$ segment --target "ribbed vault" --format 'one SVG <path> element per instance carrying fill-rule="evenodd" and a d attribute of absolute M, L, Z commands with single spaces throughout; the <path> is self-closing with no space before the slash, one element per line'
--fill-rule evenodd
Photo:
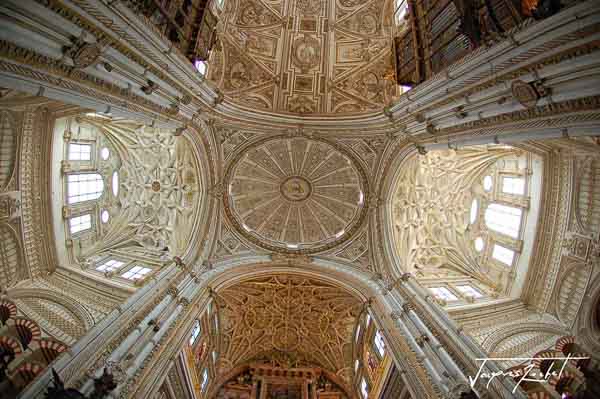
<path fill-rule="evenodd" d="M 252 360 L 263 360 L 267 358 L 288 366 L 315 365 L 336 374 L 346 383 L 350 382 L 352 375 L 352 346 L 354 329 L 363 304 L 351 294 L 329 283 L 311 278 L 294 275 L 281 274 L 250 279 L 219 291 L 218 298 L 222 336 L 219 374 L 224 375 L 237 366 L 242 365 Z"/>

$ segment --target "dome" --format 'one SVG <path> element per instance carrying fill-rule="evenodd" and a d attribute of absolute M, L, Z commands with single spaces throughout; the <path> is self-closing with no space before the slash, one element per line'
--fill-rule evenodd
<path fill-rule="evenodd" d="M 225 195 L 225 208 L 231 221 L 245 238 L 266 249 L 311 253 L 330 247 L 346 239 L 359 224 L 363 217 L 365 200 L 365 174 L 348 152 L 342 148 L 321 140 L 302 138 L 279 137 L 263 140 L 247 148 L 234 159 L 227 173 L 227 189 Z"/>

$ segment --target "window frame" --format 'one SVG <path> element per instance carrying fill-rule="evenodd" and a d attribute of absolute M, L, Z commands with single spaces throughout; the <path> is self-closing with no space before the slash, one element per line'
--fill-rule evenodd
<path fill-rule="evenodd" d="M 398 27 L 405 25 L 400 22 L 400 18 L 397 16 L 400 14 L 400 11 L 403 7 L 407 9 L 406 10 L 402 16 L 401 19 L 405 19 L 407 14 L 408 16 L 410 12 L 408 0 L 394 0 L 394 13 L 393 11 L 394 24 Z"/>
<path fill-rule="evenodd" d="M 464 297 L 465 297 L 469 296 L 475 299 L 475 300 L 484 298 L 485 296 L 481 290 L 473 286 L 473 285 L 469 283 L 466 283 L 462 284 L 457 284 L 453 287 Z M 461 287 L 469 287 L 472 291 L 476 293 L 478 295 L 470 295 L 469 291 L 468 293 L 467 291 L 469 290 L 461 290 Z"/>
<path fill-rule="evenodd" d="M 448 303 L 451 302 L 455 302 L 459 301 L 459 297 L 450 287 L 442 285 L 437 285 L 439 286 L 435 286 L 427 287 L 434 296 L 436 299 L 444 301 Z M 445 290 L 455 299 L 446 299 L 445 297 L 441 297 L 437 295 L 436 290 L 435 292 L 436 289 Z"/>
<path fill-rule="evenodd" d="M 202 372 L 202 380 L 200 385 L 201 391 L 201 392 L 205 392 L 208 385 L 209 379 L 208 367 L 205 367 Z"/>
<path fill-rule="evenodd" d="M 95 148 L 95 141 L 78 141 L 74 140 L 67 143 L 66 150 L 66 155 L 65 159 L 69 162 L 83 162 L 90 163 L 95 160 L 94 152 Z M 88 147 L 89 149 L 89 159 L 71 159 L 71 146 Z M 78 154 L 81 154 L 81 151 L 79 151 Z"/>
<path fill-rule="evenodd" d="M 386 351 L 386 347 L 385 340 L 382 333 L 381 334 L 380 330 L 376 330 L 373 336 L 373 343 L 375 347 L 376 351 L 380 358 L 384 358 Z M 378 344 L 380 343 L 381 345 Z"/>
<path fill-rule="evenodd" d="M 369 386 L 365 376 L 362 376 L 360 381 L 359 384 L 359 390 L 360 394 L 363 399 L 367 399 L 369 394 Z"/>
<path fill-rule="evenodd" d="M 148 265 L 134 261 L 129 264 L 127 268 L 123 268 L 120 270 L 119 277 L 132 283 L 134 283 L 137 281 L 142 281 L 146 279 L 150 275 L 153 273 L 154 269 Z M 140 278 L 136 278 L 134 279 L 129 277 L 125 277 L 125 275 L 131 272 L 135 267 L 140 267 L 142 271 L 147 269 L 149 271 L 140 275 Z M 132 276 L 138 275 L 138 271 L 133 272 Z"/>
<path fill-rule="evenodd" d="M 117 272 L 124 268 L 128 266 L 128 262 L 111 256 L 110 256 L 103 259 L 95 265 L 94 271 L 95 270 L 101 273 L 113 272 Z M 111 262 L 115 262 L 120 263 L 120 265 L 113 268 L 106 268 L 102 270 L 99 270 L 99 267 L 101 267 Z"/>
<path fill-rule="evenodd" d="M 502 194 L 521 197 L 526 195 L 527 187 L 527 181 L 524 176 L 514 175 L 502 175 L 500 180 L 500 191 Z M 508 191 L 505 190 L 505 181 L 512 180 L 512 181 L 519 180 L 522 187 L 522 192 Z M 515 183 L 514 182 L 508 186 L 514 187 Z"/>
<path fill-rule="evenodd" d="M 514 265 L 517 253 L 515 250 L 499 243 L 495 242 L 493 245 L 491 252 L 491 258 L 495 261 L 507 267 L 511 267 Z M 494 253 L 496 253 L 496 248 L 500 248 L 500 252 L 504 251 L 508 251 L 512 252 L 512 258 L 510 263 L 503 262 L 505 261 L 501 259 L 502 254 L 498 257 L 494 256 Z"/>
<path fill-rule="evenodd" d="M 189 345 L 193 347 L 198 341 L 199 343 L 199 338 L 202 334 L 202 328 L 201 323 L 199 319 L 195 319 L 195 322 L 190 335 L 189 340 Z"/>
<path fill-rule="evenodd" d="M 71 237 L 75 237 L 83 235 L 93 230 L 95 226 L 94 219 L 92 212 L 86 212 L 88 211 L 73 215 L 72 215 L 67 218 L 68 232 Z M 75 219 L 80 219 L 87 216 L 89 220 L 89 227 L 77 231 L 73 231 L 73 227 L 72 222 Z"/>
<path fill-rule="evenodd" d="M 82 204 L 100 201 L 104 195 L 106 186 L 103 176 L 96 171 L 92 171 L 88 172 L 78 172 L 65 174 L 65 202 L 67 206 L 77 206 Z M 71 191 L 75 190 L 75 185 L 83 184 L 90 181 L 80 179 L 72 182 L 71 179 L 76 177 L 87 176 L 87 175 L 100 177 L 93 180 L 93 182 L 101 182 L 101 191 L 97 191 L 74 194 L 72 195 Z M 81 200 L 74 200 L 72 203 L 71 198 L 85 197 L 98 194 L 98 196 Z"/>
<path fill-rule="evenodd" d="M 522 232 L 522 226 L 524 218 L 524 209 L 517 206 L 512 205 L 506 205 L 499 202 L 493 201 L 487 204 L 484 214 L 484 220 L 486 228 L 499 234 L 504 235 L 513 239 L 518 239 Z M 510 225 L 507 223 L 500 223 L 500 221 L 506 222 L 509 217 L 517 217 L 517 215 L 512 214 L 507 210 L 513 210 L 518 211 L 519 215 L 518 216 L 519 220 L 517 224 Z"/>

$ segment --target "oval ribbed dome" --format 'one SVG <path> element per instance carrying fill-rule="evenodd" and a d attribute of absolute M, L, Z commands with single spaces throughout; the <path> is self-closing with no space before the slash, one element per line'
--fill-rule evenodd
<path fill-rule="evenodd" d="M 335 244 L 347 238 L 361 217 L 364 203 L 363 173 L 345 150 L 322 141 L 304 138 L 279 137 L 262 141 L 252 146 L 237 157 L 228 171 L 228 189 L 225 195 L 227 212 L 239 231 L 250 240 L 267 249 L 306 252 L 315 252 Z"/>

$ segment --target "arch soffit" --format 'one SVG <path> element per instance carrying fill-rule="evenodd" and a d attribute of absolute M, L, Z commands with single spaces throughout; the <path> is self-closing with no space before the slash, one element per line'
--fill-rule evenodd
<path fill-rule="evenodd" d="M 521 323 L 517 325 L 512 325 L 501 328 L 493 333 L 482 342 L 483 349 L 488 353 L 493 353 L 500 344 L 507 339 L 515 335 L 529 332 L 550 333 L 554 334 L 558 336 L 567 335 L 568 331 L 559 326 L 545 323 L 537 323 L 534 322 L 530 323 Z"/>
<path fill-rule="evenodd" d="M 311 278 L 331 285 L 350 294 L 361 302 L 365 303 L 378 294 L 379 288 L 371 278 L 369 274 L 344 263 L 322 259 L 317 259 L 314 263 L 299 262 L 294 264 L 286 262 L 270 262 L 269 260 L 257 261 L 255 257 L 239 258 L 234 261 L 230 260 L 215 264 L 214 269 L 207 273 L 212 273 L 207 279 L 206 283 L 213 291 L 218 292 L 256 278 L 272 275 L 290 275 Z M 222 377 L 211 391 L 216 392 L 230 378 L 243 370 L 250 363 L 246 363 L 235 367 Z M 346 384 L 334 373 L 329 370 L 322 369 L 325 374 L 349 395 Z M 204 307 L 199 313 L 205 312 Z"/>
<path fill-rule="evenodd" d="M 81 322 L 86 331 L 92 328 L 94 324 L 94 320 L 92 315 L 84 306 L 68 297 L 59 294 L 53 291 L 41 289 L 13 289 L 8 291 L 9 297 L 12 300 L 17 300 L 23 298 L 31 299 L 32 298 L 38 298 L 47 300 L 65 308 Z"/>
<path fill-rule="evenodd" d="M 581 339 L 582 343 L 587 346 L 591 353 L 600 353 L 600 325 L 597 324 L 596 319 L 596 315 L 600 302 L 600 273 L 595 278 L 588 283 L 588 291 L 583 300 L 578 320 L 576 323 L 575 332 L 578 340 Z"/>
<path fill-rule="evenodd" d="M 395 241 L 392 223 L 393 217 L 393 198 L 398 188 L 400 181 L 398 177 L 402 172 L 402 168 L 405 163 L 417 154 L 416 148 L 411 144 L 407 142 L 406 143 L 390 146 L 384 155 L 383 166 L 378 185 L 379 189 L 378 197 L 385 205 L 378 208 L 377 217 L 377 229 L 371 229 L 371 236 L 372 242 L 382 242 L 384 245 L 378 246 L 380 253 L 376 255 L 381 258 L 379 263 L 383 265 L 388 265 L 388 273 L 393 276 L 402 274 L 401 261 L 394 245 Z"/>
<path fill-rule="evenodd" d="M 371 297 L 377 295 L 379 287 L 371 278 L 371 274 L 341 262 L 322 258 L 317 258 L 310 263 L 300 261 L 296 263 L 272 261 L 267 257 L 246 256 L 248 257 L 239 257 L 214 264 L 214 269 L 206 273 L 207 283 L 215 292 L 227 288 L 252 278 L 273 274 L 291 274 L 315 278 L 331 284 L 350 293 L 362 301 L 366 301 Z"/>
<path fill-rule="evenodd" d="M 198 165 L 199 193 L 200 197 L 195 212 L 196 217 L 192 229 L 192 234 L 189 239 L 190 244 L 184 254 L 175 254 L 179 256 L 187 263 L 195 263 L 208 258 L 217 239 L 216 229 L 218 223 L 215 222 L 218 213 L 213 211 L 218 202 L 215 197 L 209 195 L 209 191 L 214 186 L 217 179 L 217 154 L 213 131 L 211 124 L 202 123 L 187 127 L 183 135 L 190 143 Z"/>

